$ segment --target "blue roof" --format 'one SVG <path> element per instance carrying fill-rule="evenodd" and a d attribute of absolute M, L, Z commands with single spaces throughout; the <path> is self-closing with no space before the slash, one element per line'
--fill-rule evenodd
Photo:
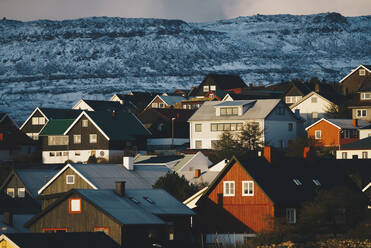
<path fill-rule="evenodd" d="M 7 226 L 9 225 L 4 224 L 4 220 L 3 215 L 0 215 L 0 234 L 3 233 L 24 233 L 29 232 L 28 228 L 23 227 L 24 224 L 33 217 L 33 215 L 27 214 L 15 214 L 12 216 L 13 220 L 12 226 Z"/>
<path fill-rule="evenodd" d="M 53 168 L 55 167 L 48 169 L 15 169 L 15 172 L 28 190 L 32 195 L 35 199 L 38 195 L 38 190 L 44 186 L 58 171 Z"/>
<path fill-rule="evenodd" d="M 169 105 L 173 106 L 174 105 L 177 103 L 181 102 L 182 101 L 187 99 L 181 96 L 166 96 L 160 95 L 162 96 L 158 96 Z"/>

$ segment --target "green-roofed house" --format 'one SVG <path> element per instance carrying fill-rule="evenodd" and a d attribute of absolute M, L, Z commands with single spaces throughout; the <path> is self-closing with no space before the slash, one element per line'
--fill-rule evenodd
<path fill-rule="evenodd" d="M 98 162 L 116 162 L 121 161 L 125 150 L 126 151 L 140 150 L 145 149 L 146 139 L 151 134 L 143 124 L 132 114 L 127 112 L 91 111 L 83 111 L 76 119 L 62 119 L 50 120 L 40 132 L 40 137 L 42 145 L 42 155 L 43 163 L 47 164 L 56 163 L 64 163 L 68 161 L 75 163 L 84 163 L 88 162 L 89 158 L 96 158 Z"/>

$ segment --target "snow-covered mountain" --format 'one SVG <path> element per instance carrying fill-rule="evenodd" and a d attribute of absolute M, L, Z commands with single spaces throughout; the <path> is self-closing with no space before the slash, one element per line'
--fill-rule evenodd
<path fill-rule="evenodd" d="M 131 90 L 153 90 L 168 91 L 175 88 L 186 88 L 199 84 L 204 75 L 210 72 L 239 73 L 247 83 L 272 83 L 287 79 L 316 77 L 328 80 L 338 80 L 359 64 L 371 64 L 371 16 L 353 17 L 344 17 L 336 13 L 325 13 L 314 15 L 296 16 L 292 15 L 252 16 L 206 23 L 188 23 L 178 20 L 109 18 L 103 17 L 61 21 L 42 20 L 30 22 L 23 22 L 4 19 L 0 21 L 0 111 L 7 111 L 18 121 L 23 121 L 36 106 L 49 106 L 70 108 L 79 98 L 107 99 L 115 92 L 121 92 Z"/>

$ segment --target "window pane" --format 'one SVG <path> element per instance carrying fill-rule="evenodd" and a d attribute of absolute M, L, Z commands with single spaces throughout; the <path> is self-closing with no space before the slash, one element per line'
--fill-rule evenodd
<path fill-rule="evenodd" d="M 211 131 L 217 131 L 217 124 L 211 124 Z"/>
<path fill-rule="evenodd" d="M 226 115 L 227 111 L 226 108 L 221 108 L 220 111 L 220 115 Z"/>
<path fill-rule="evenodd" d="M 217 124 L 218 128 L 218 131 L 223 131 L 223 129 L 224 125 L 222 124 Z"/>
<path fill-rule="evenodd" d="M 233 108 L 233 115 L 238 115 L 238 108 Z"/>
<path fill-rule="evenodd" d="M 23 198 L 25 197 L 25 188 L 18 188 L 18 197 Z"/>
<path fill-rule="evenodd" d="M 235 131 L 237 128 L 237 124 L 236 123 L 232 123 L 231 126 L 231 131 Z"/>
<path fill-rule="evenodd" d="M 71 212 L 80 212 L 81 210 L 81 200 L 79 199 L 71 199 L 70 202 Z"/>
<path fill-rule="evenodd" d="M 90 143 L 97 143 L 97 135 L 95 134 L 91 134 L 90 133 L 89 138 Z"/>
<path fill-rule="evenodd" d="M 230 131 L 231 127 L 231 124 L 224 124 L 224 130 L 226 131 Z"/>
<path fill-rule="evenodd" d="M 242 123 L 238 123 L 237 125 L 237 129 L 238 131 L 242 130 Z"/>

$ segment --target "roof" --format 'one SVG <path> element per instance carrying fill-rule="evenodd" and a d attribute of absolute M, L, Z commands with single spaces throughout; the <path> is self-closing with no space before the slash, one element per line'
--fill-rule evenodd
<path fill-rule="evenodd" d="M 223 90 L 230 89 L 243 88 L 248 86 L 244 82 L 239 75 L 223 74 L 208 74 L 203 81 L 204 81 L 209 77 L 211 77 L 215 83 L 219 86 L 219 88 Z"/>
<path fill-rule="evenodd" d="M 184 204 L 191 209 L 193 209 L 197 207 L 196 204 L 198 201 L 202 196 L 205 191 L 206 191 L 208 187 L 205 187 L 199 191 L 184 201 L 183 204 Z"/>
<path fill-rule="evenodd" d="M 74 121 L 74 119 L 53 119 L 48 122 L 41 131 L 39 135 L 63 135 L 64 133 L 67 129 Z"/>
<path fill-rule="evenodd" d="M 306 128 L 305 130 L 307 130 L 322 121 L 325 121 L 335 126 L 340 129 L 358 129 L 365 126 L 367 126 L 370 124 L 366 121 L 362 120 L 357 120 L 358 122 L 358 126 L 356 127 L 353 126 L 353 120 L 351 119 L 328 119 L 322 118 Z"/>
<path fill-rule="evenodd" d="M 4 223 L 4 216 L 2 213 L 0 216 L 0 232 L 3 233 L 25 233 L 30 231 L 27 228 L 23 227 L 24 224 L 33 217 L 33 214 L 12 214 L 12 224 L 13 225 L 9 226 Z"/>
<path fill-rule="evenodd" d="M 246 120 L 265 119 L 270 113 L 279 103 L 282 100 L 278 99 L 258 99 L 253 106 L 246 111 L 242 116 L 216 116 L 215 106 L 219 105 L 222 102 L 216 101 L 205 102 L 195 113 L 188 121 L 199 121 L 222 120 L 226 120 L 224 119 L 233 120 Z M 242 103 L 246 103 L 248 101 L 231 101 L 231 103 L 238 105 Z M 227 101 L 222 103 L 228 103 Z"/>
<path fill-rule="evenodd" d="M 240 100 L 236 101 L 227 101 L 221 102 L 215 105 L 216 106 L 220 107 L 237 106 L 243 106 L 249 104 L 255 103 L 257 101 L 255 100 Z"/>
<path fill-rule="evenodd" d="M 93 122 L 96 126 L 102 133 L 107 139 L 116 140 L 126 140 L 135 139 L 136 136 L 147 136 L 151 135 L 151 134 L 136 117 L 136 116 L 131 113 L 127 112 L 117 112 L 113 113 L 106 111 L 84 111 L 65 132 L 66 135 L 68 132 L 80 118 L 84 115 Z"/>
<path fill-rule="evenodd" d="M 88 105 L 95 111 L 114 111 L 112 110 L 118 111 L 122 111 L 127 109 L 123 106 L 125 105 L 120 104 L 120 102 L 114 101 L 94 100 L 91 100 L 81 99 L 75 106 L 79 104 L 82 100 L 83 101 Z"/>
<path fill-rule="evenodd" d="M 184 157 L 171 169 L 174 171 L 176 171 L 180 169 L 196 156 L 196 154 L 187 154 L 189 155 L 184 155 Z"/>
<path fill-rule="evenodd" d="M 136 164 L 164 164 L 176 161 L 181 159 L 185 156 L 181 155 L 172 155 L 168 156 L 161 156 L 151 157 L 145 160 L 142 160 Z"/>
<path fill-rule="evenodd" d="M 227 94 L 234 100 L 245 100 L 262 99 L 266 99 L 281 98 L 283 93 L 282 91 L 264 90 L 250 90 L 247 88 L 245 88 L 241 94 L 236 94 L 231 92 Z"/>
<path fill-rule="evenodd" d="M 351 149 L 349 150 L 364 149 L 371 150 L 371 137 L 367 137 L 353 142 L 342 145 L 341 146 L 340 150 L 344 150 Z"/>
<path fill-rule="evenodd" d="M 306 95 L 297 102 L 291 105 L 290 104 L 290 109 L 292 109 L 299 105 L 303 102 L 310 98 L 311 96 L 316 95 L 326 101 L 330 104 L 333 103 L 330 99 L 328 99 L 320 94 L 314 91 L 310 92 L 310 93 Z"/>
<path fill-rule="evenodd" d="M 142 122 L 146 124 L 149 123 L 153 123 L 158 118 L 159 118 L 165 121 L 171 121 L 174 117 L 176 122 L 187 122 L 188 119 L 192 116 L 195 111 L 195 110 L 182 109 L 162 108 L 150 108 L 143 111 L 143 112 L 138 115 L 138 117 Z"/>
<path fill-rule="evenodd" d="M 121 247 L 107 235 L 102 232 L 67 232 L 65 233 L 59 232 L 57 233 L 16 233 L 1 235 L 0 240 L 4 239 L 8 241 L 10 240 L 13 245 L 15 244 L 15 248 L 32 248 L 36 247 L 41 248 L 63 248 L 67 247 L 72 248 L 79 248 L 83 247 L 98 248 L 102 247 L 109 248 L 116 248 Z"/>
<path fill-rule="evenodd" d="M 362 65 L 362 64 L 360 65 L 349 73 L 338 82 L 341 83 L 347 78 L 360 68 L 362 68 L 367 69 L 371 74 L 371 66 L 369 65 Z"/>
<path fill-rule="evenodd" d="M 1 122 L 0 125 L 0 133 L 4 134 L 3 135 L 3 139 L 1 143 L 0 141 L 0 149 L 19 149 L 21 145 L 36 145 L 36 142 L 29 137 L 19 129 L 16 125 L 10 124 L 7 122 Z"/>
<path fill-rule="evenodd" d="M 51 119 L 74 119 L 83 111 L 79 110 L 67 109 L 49 108 L 39 108 L 42 113 L 50 120 Z"/>
<path fill-rule="evenodd" d="M 184 96 L 172 95 L 170 96 L 158 95 L 165 103 L 171 106 L 175 105 L 175 104 L 187 99 L 188 98 L 182 97 Z"/>

